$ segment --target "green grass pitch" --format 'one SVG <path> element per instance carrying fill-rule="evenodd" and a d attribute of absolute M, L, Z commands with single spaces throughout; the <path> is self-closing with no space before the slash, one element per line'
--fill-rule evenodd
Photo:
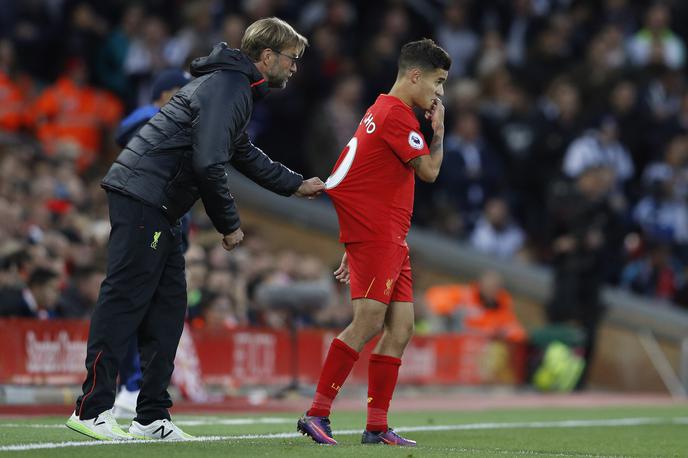
<path fill-rule="evenodd" d="M 139 457 L 152 458 L 201 457 L 361 457 L 516 457 L 525 456 L 550 457 L 688 457 L 688 412 L 685 407 L 586 408 L 574 409 L 551 408 L 496 410 L 461 412 L 458 405 L 456 412 L 432 412 L 424 411 L 392 413 L 389 422 L 404 435 L 418 441 L 419 447 L 402 449 L 382 445 L 364 446 L 360 444 L 360 433 L 365 421 L 364 412 L 335 412 L 330 419 L 339 445 L 332 447 L 318 445 L 296 433 L 294 425 L 299 414 L 269 413 L 238 415 L 179 415 L 172 419 L 186 431 L 204 440 L 174 443 L 155 442 L 118 444 L 93 441 L 62 426 L 67 417 L 0 418 L 0 457 Z"/>

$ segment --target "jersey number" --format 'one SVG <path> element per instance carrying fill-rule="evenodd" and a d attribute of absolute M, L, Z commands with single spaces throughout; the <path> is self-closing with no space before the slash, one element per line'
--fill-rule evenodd
<path fill-rule="evenodd" d="M 347 174 L 352 164 L 356 154 L 358 140 L 354 136 L 349 142 L 346 147 L 348 150 L 344 158 L 337 168 L 327 180 L 325 184 L 327 189 L 332 189 L 341 183 Z"/>

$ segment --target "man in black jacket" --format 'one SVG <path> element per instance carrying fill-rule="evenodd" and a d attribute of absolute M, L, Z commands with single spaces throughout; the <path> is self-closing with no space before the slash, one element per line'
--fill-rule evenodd
<path fill-rule="evenodd" d="M 156 75 L 152 85 L 152 103 L 138 108 L 120 122 L 115 135 L 115 142 L 124 149 L 133 136 L 175 95 L 178 90 L 190 82 L 190 75 L 181 69 L 175 68 L 169 68 Z M 130 341 L 126 354 L 119 368 L 119 385 L 121 385 L 114 402 L 113 415 L 117 418 L 127 418 L 131 419 L 134 415 L 142 378 L 137 340 L 135 336 Z M 182 253 L 186 253 L 189 245 L 189 236 L 191 221 L 191 210 L 180 218 L 182 245 Z"/>
<path fill-rule="evenodd" d="M 124 440 L 134 438 L 181 440 L 192 438 L 171 422 L 168 410 L 172 403 L 167 389 L 173 369 L 174 358 L 183 327 L 186 304 L 186 286 L 178 220 L 200 198 L 213 225 L 223 235 L 222 244 L 228 251 L 237 246 L 243 238 L 239 219 L 229 187 L 226 168 L 229 164 L 265 188 L 286 196 L 314 197 L 325 188 L 319 178 L 307 179 L 272 160 L 251 143 L 246 132 L 254 102 L 266 94 L 269 87 L 282 88 L 297 69 L 296 63 L 308 42 L 288 24 L 276 18 L 256 20 L 245 32 L 240 50 L 230 49 L 222 42 L 209 55 L 192 61 L 191 72 L 197 78 L 186 85 L 128 142 L 101 183 L 107 192 L 112 229 L 108 249 L 108 269 L 91 322 L 86 359 L 87 376 L 74 413 L 66 423 L 71 429 L 100 440 Z M 117 369 L 133 334 L 138 337 L 143 379 L 137 405 L 137 415 L 127 433 L 118 426 L 112 415 Z"/>
<path fill-rule="evenodd" d="M 549 199 L 547 225 L 553 258 L 554 282 L 552 296 L 546 308 L 547 319 L 551 323 L 572 323 L 579 326 L 584 333 L 583 352 L 586 365 L 576 388 L 584 388 L 594 353 L 598 327 L 605 311 L 600 299 L 600 292 L 610 265 L 614 265 L 622 244 L 623 232 L 620 215 L 610 196 L 615 180 L 615 176 L 612 165 L 603 161 L 595 161 L 584 165 L 583 169 L 575 179 L 555 182 L 548 194 Z"/>

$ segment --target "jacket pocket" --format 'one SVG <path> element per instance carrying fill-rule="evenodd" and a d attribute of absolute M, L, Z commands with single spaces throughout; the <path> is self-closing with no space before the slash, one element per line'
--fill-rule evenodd
<path fill-rule="evenodd" d="M 164 187 L 163 194 L 162 209 L 168 217 L 171 222 L 175 221 L 183 215 L 193 204 L 197 197 L 194 191 L 193 183 L 191 177 L 186 169 L 184 160 L 181 159 L 172 177 Z"/>

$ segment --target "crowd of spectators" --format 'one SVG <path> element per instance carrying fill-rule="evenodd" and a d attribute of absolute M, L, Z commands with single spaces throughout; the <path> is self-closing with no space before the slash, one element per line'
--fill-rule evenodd
<path fill-rule="evenodd" d="M 184 67 L 220 40 L 238 48 L 245 27 L 258 18 L 277 14 L 292 24 L 311 41 L 288 88 L 274 93 L 257 106 L 249 129 L 254 141 L 275 159 L 305 174 L 325 178 L 368 106 L 395 81 L 397 52 L 405 41 L 431 36 L 450 53 L 453 63 L 445 92 L 446 117 L 445 160 L 436 184 L 418 183 L 414 221 L 501 259 L 550 264 L 564 272 L 594 265 L 592 282 L 612 282 L 635 292 L 685 304 L 688 255 L 688 100 L 686 56 L 688 4 L 678 1 L 582 0 L 404 1 L 322 0 L 61 1 L 29 0 L 0 3 L 0 315 L 51 317 L 85 317 L 90 313 L 101 281 L 108 230 L 106 200 L 98 182 L 118 151 L 111 136 L 124 114 L 150 101 L 152 80 L 163 68 Z M 243 247 L 227 255 L 217 243 L 192 242 L 188 252 L 189 318 L 195 326 L 283 325 L 289 320 L 337 327 L 351 318 L 344 291 L 329 278 L 330 267 L 317 258 L 289 251 L 275 252 L 257 231 L 250 231 Z M 308 306 L 295 314 L 281 290 L 288 286 Z M 210 229 L 206 219 L 194 216 L 192 237 Z"/>
<path fill-rule="evenodd" d="M 78 174 L 74 160 L 54 157 L 43 158 L 32 149 L 14 145 L 0 157 L 0 260 L 0 316 L 47 318 L 88 318 L 93 310 L 103 278 L 109 226 L 105 194 L 99 187 L 99 176 L 87 177 Z M 317 257 L 288 250 L 277 250 L 256 230 L 245 228 L 247 235 L 246 243 L 231 252 L 225 251 L 219 243 L 210 222 L 196 214 L 190 239 L 191 243 L 186 255 L 189 311 L 188 317 L 192 325 L 199 327 L 234 327 L 250 325 L 284 327 L 288 319 L 304 324 L 339 327 L 346 325 L 351 313 L 344 292 L 328 273 L 332 270 Z"/>

